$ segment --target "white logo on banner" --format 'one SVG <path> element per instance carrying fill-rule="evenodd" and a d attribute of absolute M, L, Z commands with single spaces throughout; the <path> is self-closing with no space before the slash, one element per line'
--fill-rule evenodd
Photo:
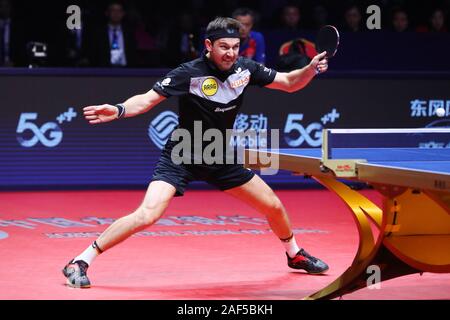
<path fill-rule="evenodd" d="M 33 121 L 37 119 L 38 115 L 37 113 L 22 113 L 19 120 L 18 126 L 16 132 L 18 134 L 17 139 L 19 143 L 22 147 L 30 148 L 35 146 L 40 141 L 44 146 L 49 147 L 54 147 L 58 145 L 62 140 L 63 134 L 57 123 L 51 122 L 46 123 L 39 128 Z M 21 134 L 28 130 L 33 133 L 32 138 L 28 139 L 24 138 Z M 48 133 L 48 139 L 46 134 Z"/>
<path fill-rule="evenodd" d="M 54 122 L 50 122 L 44 123 L 40 128 L 35 122 L 38 117 L 38 113 L 21 113 L 16 131 L 17 135 L 17 140 L 22 147 L 29 148 L 36 146 L 40 142 L 46 147 L 51 148 L 60 144 L 63 137 L 63 133 L 59 125 L 63 124 L 65 122 L 70 122 L 77 117 L 77 114 L 73 108 L 68 108 L 68 110 L 59 115 L 56 119 L 58 123 Z M 27 131 L 31 131 L 32 135 L 28 134 Z"/>
<path fill-rule="evenodd" d="M 334 107 L 332 111 L 326 114 L 321 117 L 321 122 L 314 122 L 310 123 L 305 126 L 299 122 L 303 121 L 304 115 L 302 114 L 289 114 L 286 123 L 284 130 L 286 143 L 291 147 L 300 147 L 306 142 L 307 146 L 312 147 L 320 147 L 322 144 L 322 130 L 326 124 L 335 123 L 338 118 L 339 120 L 340 115 Z M 292 136 L 293 135 L 298 137 L 294 139 L 290 136 Z"/>
<path fill-rule="evenodd" d="M 411 118 L 433 117 L 437 117 L 436 110 L 440 108 L 445 110 L 444 116 L 446 117 L 450 116 L 450 100 L 442 100 L 436 99 L 424 100 L 416 99 L 411 101 L 410 102 Z"/>
<path fill-rule="evenodd" d="M 233 128 L 234 131 L 239 132 L 243 132 L 247 130 L 254 130 L 256 134 L 255 140 L 248 137 L 233 136 L 229 144 L 233 147 L 235 147 L 242 146 L 240 147 L 261 148 L 268 148 L 268 142 L 266 137 L 268 128 L 268 117 L 263 114 L 250 114 L 239 113 L 236 117 Z"/>
<path fill-rule="evenodd" d="M 172 132 L 178 124 L 178 115 L 171 111 L 165 111 L 158 115 L 149 125 L 148 134 L 153 143 L 160 149 L 163 149 Z"/>

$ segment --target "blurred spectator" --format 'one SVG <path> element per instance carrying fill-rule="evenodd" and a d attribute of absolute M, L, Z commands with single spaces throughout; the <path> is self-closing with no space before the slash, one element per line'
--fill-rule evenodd
<path fill-rule="evenodd" d="M 238 8 L 233 12 L 232 17 L 239 21 L 242 25 L 241 32 L 241 41 L 239 55 L 249 58 L 260 63 L 265 64 L 266 60 L 265 44 L 264 37 L 260 32 L 252 31 L 255 21 L 255 15 L 253 11 L 247 8 Z"/>
<path fill-rule="evenodd" d="M 329 17 L 328 10 L 322 5 L 315 5 L 313 9 L 312 16 L 313 22 L 313 26 L 315 29 L 319 29 L 324 26 L 329 24 L 328 19 L 329 21 Z"/>
<path fill-rule="evenodd" d="M 363 31 L 363 24 L 361 11 L 358 6 L 354 5 L 351 5 L 346 11 L 345 9 L 344 19 L 345 19 L 343 28 L 342 29 L 343 31 L 352 32 L 356 32 Z"/>
<path fill-rule="evenodd" d="M 58 50 L 57 64 L 72 67 L 87 67 L 91 64 L 88 57 L 89 45 L 92 41 L 89 37 L 92 31 L 88 27 L 86 21 L 86 14 L 87 10 L 83 8 L 81 18 L 81 28 L 71 30 L 67 28 L 62 28 L 62 33 L 59 38 L 59 45 L 62 46 Z"/>
<path fill-rule="evenodd" d="M 450 0 L 417 1 L 397 0 L 353 1 L 311 0 L 233 0 L 211 6 L 204 0 L 197 0 L 177 2 L 173 1 L 106 0 L 97 1 L 81 0 L 40 1 L 0 0 L 0 66 L 27 66 L 26 42 L 42 42 L 48 45 L 48 66 L 117 66 L 160 67 L 173 66 L 197 56 L 202 49 L 203 41 L 201 28 L 215 15 L 224 15 L 244 4 L 252 9 L 241 9 L 238 19 L 243 25 L 240 54 L 267 64 L 275 64 L 280 56 L 276 53 L 283 43 L 283 59 L 308 49 L 309 45 L 302 37 L 308 38 L 309 28 L 317 29 L 327 24 L 339 24 L 342 31 L 366 31 L 366 9 L 369 4 L 376 4 L 380 6 L 385 25 L 390 27 L 381 30 L 399 32 L 412 31 L 441 33 L 448 32 L 448 11 L 450 7 Z M 82 29 L 71 31 L 64 27 L 67 18 L 66 9 L 69 4 L 76 4 L 82 7 Z M 113 1 L 107 9 L 108 22 L 103 20 L 104 7 L 109 1 Z M 252 28 L 267 27 L 265 38 Z M 343 7 L 347 1 L 353 6 Z M 440 9 L 430 12 L 438 4 Z M 122 4 L 126 5 L 126 16 Z M 256 19 L 252 10 L 256 10 Z M 344 15 L 343 8 L 348 8 Z M 282 28 L 279 32 L 275 29 Z M 270 36 L 271 42 L 267 43 Z"/>
<path fill-rule="evenodd" d="M 161 65 L 161 54 L 157 44 L 157 40 L 155 35 L 149 32 L 150 28 L 145 22 L 140 10 L 136 6 L 131 3 L 131 7 L 128 8 L 127 15 L 128 19 L 131 23 L 135 31 L 136 47 L 136 62 L 137 66 L 142 67 L 157 67 Z"/>
<path fill-rule="evenodd" d="M 391 26 L 393 31 L 396 32 L 405 32 L 410 31 L 410 27 L 409 16 L 407 12 L 403 9 L 399 7 L 393 9 L 392 14 L 392 18 L 391 22 L 392 26 Z"/>
<path fill-rule="evenodd" d="M 418 33 L 419 32 L 447 32 L 448 30 L 446 24 L 446 16 L 444 10 L 440 8 L 436 8 L 432 13 L 429 18 L 427 26 L 421 26 L 417 28 Z"/>
<path fill-rule="evenodd" d="M 196 25 L 194 17 L 190 13 L 184 12 L 178 15 L 176 24 L 169 33 L 167 48 L 169 55 L 167 58 L 167 65 L 170 67 L 175 67 L 181 63 L 189 61 L 199 57 L 200 56 L 199 49 L 201 47 L 200 28 Z"/>
<path fill-rule="evenodd" d="M 315 44 L 308 40 L 303 38 L 299 38 L 283 43 L 279 50 L 279 56 L 276 63 L 276 69 L 281 72 L 288 72 L 293 70 L 300 69 L 308 65 L 311 61 L 317 54 L 317 52 L 315 48 Z"/>
<path fill-rule="evenodd" d="M 108 20 L 106 25 L 97 30 L 93 39 L 92 46 L 90 46 L 90 58 L 93 66 L 102 67 L 134 67 L 136 64 L 136 43 L 134 31 L 129 26 L 124 23 L 125 11 L 123 4 L 117 1 L 109 3 L 106 13 Z"/>
<path fill-rule="evenodd" d="M 0 66 L 10 66 L 10 41 L 11 11 L 11 6 L 9 2 L 10 1 L 0 0 Z"/>
<path fill-rule="evenodd" d="M 444 10 L 440 9 L 436 9 L 432 14 L 430 20 L 430 27 L 431 25 L 430 31 L 435 32 L 447 32 L 446 20 L 446 16 Z"/>
<path fill-rule="evenodd" d="M 89 62 L 87 56 L 87 42 L 88 44 L 87 37 L 86 28 L 82 23 L 81 29 L 69 30 L 67 35 L 66 56 L 67 61 L 68 65 L 75 66 L 88 66 Z"/>
<path fill-rule="evenodd" d="M 300 25 L 301 13 L 299 7 L 298 7 L 294 5 L 291 4 L 284 6 L 281 13 L 281 28 L 287 31 L 297 31 L 300 29 Z"/>
<path fill-rule="evenodd" d="M 150 12 L 149 8 L 143 12 L 145 21 L 149 35 L 155 40 L 155 50 L 152 54 L 156 57 L 149 58 L 151 63 L 150 67 L 167 67 L 167 58 L 170 34 L 172 29 L 174 28 L 175 21 L 174 20 L 175 15 L 173 14 L 169 17 L 163 15 L 161 11 L 156 10 L 153 3 L 150 3 L 150 8 L 155 9 Z"/>
<path fill-rule="evenodd" d="M 0 67 L 4 67 L 23 66 L 26 62 L 26 54 L 25 41 L 21 30 L 23 29 L 18 26 L 17 20 L 12 18 L 12 8 L 10 0 L 0 0 Z"/>

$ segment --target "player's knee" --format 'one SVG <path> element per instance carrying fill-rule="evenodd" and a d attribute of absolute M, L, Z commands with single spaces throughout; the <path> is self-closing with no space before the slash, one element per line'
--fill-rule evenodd
<path fill-rule="evenodd" d="M 266 209 L 267 213 L 273 215 L 282 214 L 284 210 L 284 207 L 281 201 L 276 197 L 272 199 L 271 199 Z"/>
<path fill-rule="evenodd" d="M 136 212 L 136 224 L 140 227 L 147 227 L 153 225 L 161 216 L 163 212 L 162 211 L 158 205 L 154 204 L 150 204 L 148 205 L 144 205 L 139 208 Z"/>

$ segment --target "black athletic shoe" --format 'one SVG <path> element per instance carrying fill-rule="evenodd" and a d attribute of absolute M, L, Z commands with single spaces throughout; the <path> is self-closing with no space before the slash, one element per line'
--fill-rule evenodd
<path fill-rule="evenodd" d="M 71 287 L 76 288 L 90 288 L 90 282 L 87 276 L 87 270 L 89 266 L 86 262 L 81 260 L 75 261 L 71 260 L 63 269 L 62 271 L 64 275 L 67 279 L 66 284 Z"/>
<path fill-rule="evenodd" d="M 288 261 L 288 267 L 295 269 L 302 269 L 311 274 L 318 274 L 325 273 L 329 268 L 329 266 L 321 260 L 310 255 L 303 249 L 301 249 L 294 258 L 290 258 L 288 254 L 286 253 Z"/>

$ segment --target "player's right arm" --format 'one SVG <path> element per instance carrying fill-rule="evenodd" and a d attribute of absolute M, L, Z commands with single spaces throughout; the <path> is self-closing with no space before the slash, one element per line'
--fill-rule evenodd
<path fill-rule="evenodd" d="M 166 99 L 172 96 L 180 96 L 189 93 L 190 87 L 190 74 L 189 69 L 182 65 L 171 71 L 162 79 L 156 82 L 153 89 L 144 94 L 134 96 L 120 105 L 124 106 L 125 112 L 121 117 L 133 117 L 145 113 Z M 104 105 L 84 107 L 84 115 L 90 124 L 96 124 L 108 122 L 118 119 L 120 115 L 118 107 L 106 104 Z"/>
<path fill-rule="evenodd" d="M 152 89 L 144 94 L 134 96 L 121 104 L 125 109 L 124 117 L 133 117 L 144 113 L 152 109 L 152 108 L 166 99 L 166 97 L 162 96 Z M 89 121 L 90 124 L 98 124 L 112 121 L 118 119 L 119 115 L 119 108 L 113 105 L 105 104 L 104 105 L 92 106 L 88 106 L 83 109 L 85 118 Z"/>

